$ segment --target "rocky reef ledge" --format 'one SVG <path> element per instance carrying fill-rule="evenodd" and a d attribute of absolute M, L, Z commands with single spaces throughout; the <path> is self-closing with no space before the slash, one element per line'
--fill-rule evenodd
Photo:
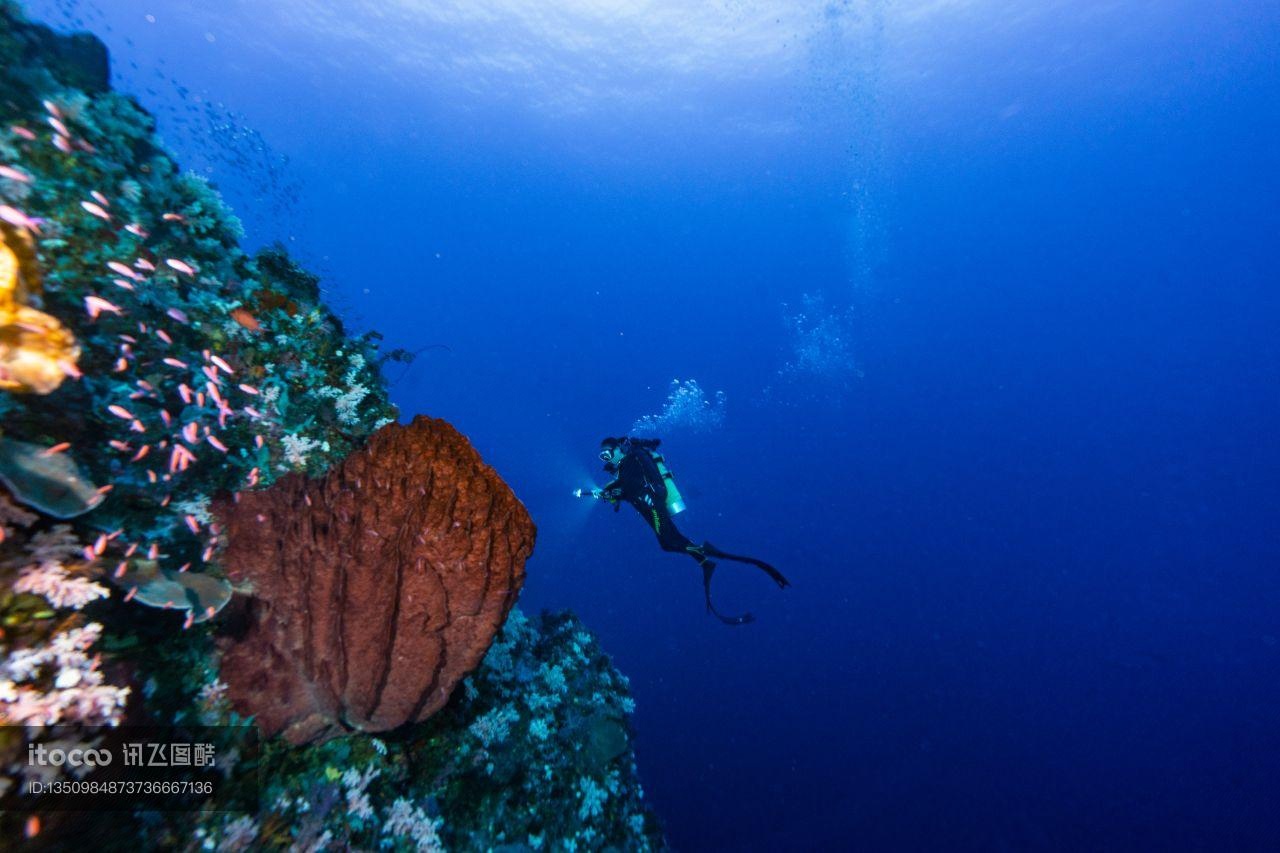
<path fill-rule="evenodd" d="M 179 169 L 155 138 L 155 121 L 133 99 L 110 89 L 108 51 L 91 34 L 62 35 L 25 20 L 15 2 L 0 2 L 0 722 L 0 848 L 60 849 L 91 843 L 101 850 L 641 850 L 665 847 L 658 822 L 644 804 L 631 745 L 628 686 L 586 628 L 569 613 L 527 618 L 514 607 L 536 532 L 522 504 L 463 437 L 443 422 L 420 417 L 403 426 L 388 398 L 381 366 L 408 354 L 380 352 L 376 333 L 352 337 L 322 301 L 319 282 L 278 247 L 246 254 L 239 222 L 211 184 Z M 31 775 L 27 748 L 49 743 L 75 747 L 124 725 L 214 726 L 221 796 L 180 811 L 37 811 L 20 792 Z M 248 723 L 256 723 L 264 739 L 251 750 Z M 73 777 L 68 769 L 45 769 L 43 779 Z"/>

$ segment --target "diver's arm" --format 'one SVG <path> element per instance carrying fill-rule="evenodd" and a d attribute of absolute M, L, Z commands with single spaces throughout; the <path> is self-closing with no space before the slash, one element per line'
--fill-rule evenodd
<path fill-rule="evenodd" d="M 612 503 L 616 503 L 621 498 L 623 491 L 620 482 L 622 478 L 618 478 L 600 488 L 592 490 L 592 497 L 601 500 L 606 500 Z"/>

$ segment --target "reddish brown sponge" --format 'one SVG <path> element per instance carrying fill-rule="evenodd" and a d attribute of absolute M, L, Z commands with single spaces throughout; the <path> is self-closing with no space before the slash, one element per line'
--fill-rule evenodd
<path fill-rule="evenodd" d="M 252 584 L 249 629 L 224 652 L 222 675 L 237 711 L 254 716 L 265 735 L 281 734 L 297 744 L 349 730 L 380 731 L 429 717 L 444 705 L 456 684 L 479 663 L 518 595 L 537 532 L 524 506 L 460 433 L 444 421 L 418 416 L 409 426 L 389 424 L 320 480 L 290 473 L 268 489 L 214 502 L 214 510 L 229 538 L 223 561 L 233 582 Z"/>

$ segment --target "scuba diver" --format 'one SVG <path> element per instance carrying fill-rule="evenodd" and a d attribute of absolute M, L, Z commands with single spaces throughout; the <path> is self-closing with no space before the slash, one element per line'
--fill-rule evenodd
<path fill-rule="evenodd" d="M 710 585 L 716 565 L 709 557 L 748 563 L 761 569 L 783 590 L 791 584 L 775 567 L 757 559 L 726 553 L 707 542 L 699 546 L 681 533 L 673 523 L 672 516 L 684 510 L 685 505 L 662 456 L 657 451 L 661 440 L 625 437 L 607 438 L 601 442 L 600 458 L 606 471 L 616 478 L 602 488 L 574 490 L 575 497 L 590 497 L 610 502 L 617 512 L 623 500 L 631 504 L 654 530 L 663 551 L 685 553 L 692 557 L 702 569 L 707 610 L 726 624 L 735 625 L 750 623 L 755 618 L 749 613 L 731 617 L 720 614 L 712 603 Z"/>

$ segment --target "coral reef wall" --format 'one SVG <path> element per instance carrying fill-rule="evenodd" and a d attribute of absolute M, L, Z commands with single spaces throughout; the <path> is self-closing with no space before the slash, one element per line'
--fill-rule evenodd
<path fill-rule="evenodd" d="M 627 685 L 585 627 L 567 614 L 528 619 L 512 608 L 534 531 L 521 505 L 457 433 L 435 420 L 399 427 L 379 367 L 404 353 L 379 353 L 376 334 L 352 337 L 321 301 L 320 283 L 277 247 L 249 256 L 240 247 L 241 225 L 209 183 L 180 170 L 156 140 L 154 120 L 129 97 L 110 90 L 107 50 L 90 35 L 63 36 L 25 20 L 12 0 L 0 0 L 0 635 L 0 721 L 25 727 L 0 730 L 0 849 L 75 849 L 91 837 L 98 848 L 243 850 L 652 849 L 664 845 L 658 822 L 644 803 L 631 745 Z M 149 812 L 35 812 L 18 796 L 27 745 L 44 742 L 52 727 L 131 724 L 226 726 L 216 754 L 238 811 Z M 251 768 L 238 763 L 246 712 L 271 733 Z M 239 797 L 245 778 L 260 780 L 261 797 Z M 332 619 L 294 619 L 312 604 Z"/>
<path fill-rule="evenodd" d="M 349 728 L 374 732 L 425 719 L 443 706 L 456 683 L 479 662 L 517 597 L 534 540 L 534 526 L 522 504 L 460 434 L 445 422 L 419 416 L 409 426 L 387 425 L 320 480 L 288 474 L 269 489 L 218 500 L 212 509 L 225 528 L 229 543 L 223 559 L 233 580 L 251 582 L 254 596 L 253 628 L 224 655 L 222 671 L 233 703 L 271 735 L 283 731 L 293 743 Z"/>

